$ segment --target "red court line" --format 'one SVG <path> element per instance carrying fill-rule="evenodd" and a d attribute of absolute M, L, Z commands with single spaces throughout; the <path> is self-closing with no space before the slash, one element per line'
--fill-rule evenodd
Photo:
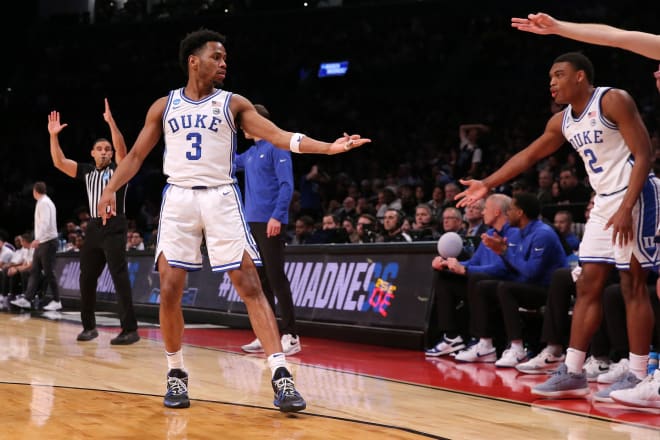
<path fill-rule="evenodd" d="M 570 412 L 656 428 L 660 428 L 660 411 L 633 408 L 617 404 L 595 403 L 585 399 L 552 400 L 540 399 L 530 393 L 531 387 L 545 380 L 545 375 L 521 375 L 517 370 L 508 368 L 496 368 L 493 364 L 461 363 L 449 358 L 426 358 L 421 351 L 399 349 L 301 336 L 302 351 L 292 357 L 304 364 L 416 384 L 518 402 L 544 408 Z M 184 343 L 242 353 L 240 346 L 254 339 L 253 331 L 240 329 L 185 329 Z M 160 339 L 160 329 L 139 329 L 142 336 L 152 339 Z M 605 386 L 595 383 L 590 385 L 595 392 Z"/>

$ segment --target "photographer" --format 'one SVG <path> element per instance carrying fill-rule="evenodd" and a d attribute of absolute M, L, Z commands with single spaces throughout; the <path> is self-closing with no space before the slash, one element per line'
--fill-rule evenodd
<path fill-rule="evenodd" d="M 381 235 L 379 234 L 378 229 L 379 224 L 375 216 L 366 213 L 359 216 L 357 220 L 356 227 L 359 239 L 358 242 L 361 243 L 367 243 L 382 242 L 383 240 Z"/>

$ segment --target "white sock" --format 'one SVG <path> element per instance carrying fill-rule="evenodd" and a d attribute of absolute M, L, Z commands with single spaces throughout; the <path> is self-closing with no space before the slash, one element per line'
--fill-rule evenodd
<path fill-rule="evenodd" d="M 632 373 L 640 380 L 644 379 L 647 375 L 648 358 L 648 354 L 644 355 L 637 355 L 629 352 L 629 368 Z"/>
<path fill-rule="evenodd" d="M 267 360 L 269 367 L 271 370 L 271 377 L 273 377 L 277 369 L 281 367 L 287 368 L 285 353 L 279 352 L 268 356 Z"/>
<path fill-rule="evenodd" d="M 510 346 L 510 348 L 516 350 L 514 351 L 520 352 L 524 351 L 523 341 L 521 340 L 512 340 Z"/>
<path fill-rule="evenodd" d="M 185 371 L 182 352 L 182 348 L 178 351 L 173 353 L 166 352 L 167 361 L 168 365 L 168 370 L 177 369 L 183 370 Z"/>
<path fill-rule="evenodd" d="M 572 348 L 568 348 L 567 351 L 565 363 L 567 367 L 568 372 L 571 373 L 578 374 L 582 372 L 586 356 L 586 352 L 582 351 Z"/>

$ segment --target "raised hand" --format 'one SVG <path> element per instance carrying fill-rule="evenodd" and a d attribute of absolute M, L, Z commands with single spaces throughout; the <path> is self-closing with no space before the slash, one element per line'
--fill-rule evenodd
<path fill-rule="evenodd" d="M 51 111 L 51 112 L 48 116 L 48 130 L 49 134 L 54 135 L 58 135 L 64 128 L 68 126 L 68 124 L 61 124 L 60 120 L 60 116 L 59 112 L 55 111 Z"/>
<path fill-rule="evenodd" d="M 104 120 L 108 123 L 112 123 L 110 122 L 113 121 L 113 117 L 111 112 L 110 109 L 109 103 L 107 98 L 104 98 L 105 108 L 103 115 Z"/>

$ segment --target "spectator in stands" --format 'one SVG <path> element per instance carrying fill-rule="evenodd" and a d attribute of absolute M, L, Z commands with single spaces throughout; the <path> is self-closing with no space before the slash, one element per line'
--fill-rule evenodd
<path fill-rule="evenodd" d="M 32 241 L 32 237 L 31 233 L 27 232 L 19 236 L 21 247 L 14 254 L 10 263 L 3 271 L 6 276 L 2 285 L 2 289 L 0 292 L 0 308 L 6 307 L 8 303 L 8 298 L 16 296 L 27 288 L 27 283 L 32 265 L 32 262 L 35 249 L 31 245 Z"/>
<path fill-rule="evenodd" d="M 521 193 L 513 197 L 508 213 L 508 218 L 510 226 L 519 228 L 521 243 L 514 250 L 506 238 L 495 234 L 483 236 L 483 244 L 501 257 L 504 263 L 515 275 L 514 279 L 505 281 L 491 280 L 482 280 L 469 292 L 470 324 L 472 335 L 479 337 L 479 343 L 457 354 L 456 360 L 466 362 L 495 362 L 497 357 L 493 337 L 495 331 L 489 319 L 493 304 L 499 304 L 510 344 L 495 365 L 501 367 L 513 367 L 527 358 L 527 354 L 523 344 L 518 306 L 534 308 L 545 304 L 548 287 L 554 270 L 567 265 L 565 252 L 558 236 L 552 228 L 539 220 L 540 204 L 535 195 L 530 193 Z"/>
<path fill-rule="evenodd" d="M 144 243 L 141 235 L 138 231 L 129 232 L 130 236 L 128 245 L 127 250 L 132 251 L 144 251 L 145 249 Z"/>
<path fill-rule="evenodd" d="M 412 238 L 406 233 L 402 231 L 402 227 L 404 219 L 404 215 L 400 210 L 394 209 L 387 209 L 384 214 L 383 228 L 384 232 L 383 237 L 383 242 L 411 242 Z"/>
<path fill-rule="evenodd" d="M 342 206 L 333 213 L 339 219 L 340 223 L 348 217 L 353 218 L 357 217 L 356 208 L 356 200 L 351 196 L 346 196 L 342 202 Z"/>
<path fill-rule="evenodd" d="M 322 228 L 317 230 L 307 239 L 306 244 L 348 243 L 349 241 L 348 235 L 345 229 L 341 225 L 339 218 L 333 214 L 328 214 L 322 217 Z"/>
<path fill-rule="evenodd" d="M 542 205 L 554 203 L 552 192 L 552 187 L 554 180 L 552 173 L 546 168 L 544 168 L 539 171 L 538 176 L 536 195 Z"/>
<path fill-rule="evenodd" d="M 378 199 L 376 207 L 376 216 L 382 224 L 386 211 L 390 209 L 400 210 L 402 206 L 401 201 L 397 196 L 396 192 L 391 187 L 386 187 L 378 192 Z"/>
<path fill-rule="evenodd" d="M 350 217 L 346 217 L 342 222 L 342 226 L 346 231 L 350 243 L 359 243 L 359 236 L 355 224 L 354 220 Z"/>
<path fill-rule="evenodd" d="M 320 165 L 315 164 L 310 168 L 309 172 L 301 177 L 299 190 L 300 192 L 300 214 L 309 216 L 313 219 L 319 218 L 322 213 L 322 187 L 330 182 L 330 177 L 326 172 L 321 169 Z"/>
<path fill-rule="evenodd" d="M 380 224 L 376 218 L 376 217 L 371 214 L 366 213 L 359 216 L 357 220 L 356 227 L 359 239 L 358 243 L 371 243 L 383 241 L 382 235 L 380 234 L 379 229 Z"/>
<path fill-rule="evenodd" d="M 467 326 L 469 321 L 467 299 L 469 287 L 474 284 L 476 280 L 484 278 L 502 279 L 513 278 L 515 274 L 509 270 L 502 259 L 484 244 L 480 244 L 473 255 L 468 260 L 460 261 L 456 258 L 435 257 L 432 262 L 433 274 L 434 308 L 437 314 L 437 321 L 436 326 L 442 335 L 440 342 L 426 351 L 426 356 L 440 356 L 449 354 L 465 348 L 465 342 L 469 333 Z M 511 201 L 510 197 L 503 194 L 493 194 L 487 198 L 483 211 L 484 221 L 490 228 L 485 234 L 506 237 L 509 243 L 515 243 L 519 241 L 519 232 L 517 228 L 512 228 L 507 221 L 507 214 Z"/>
<path fill-rule="evenodd" d="M 464 219 L 468 224 L 465 235 L 467 237 L 479 237 L 489 229 L 488 225 L 485 224 L 483 211 L 486 203 L 482 200 L 470 206 L 465 209 Z"/>
<path fill-rule="evenodd" d="M 584 205 L 589 201 L 592 191 L 590 188 L 579 181 L 575 168 L 571 166 L 565 165 L 560 172 L 559 181 L 560 192 L 557 200 L 557 204 L 566 204 L 581 205 L 580 212 L 582 211 Z M 576 221 L 582 222 L 584 219 L 576 217 Z"/>
<path fill-rule="evenodd" d="M 444 192 L 445 196 L 444 201 L 442 207 L 443 210 L 448 207 L 456 207 L 456 201 L 455 197 L 461 190 L 460 186 L 454 182 L 449 182 L 444 185 Z"/>
<path fill-rule="evenodd" d="M 295 221 L 295 227 L 294 236 L 291 241 L 291 244 L 303 244 L 307 243 L 309 239 L 313 234 L 315 230 L 315 223 L 312 217 L 307 215 L 303 215 Z"/>
<path fill-rule="evenodd" d="M 482 149 L 479 144 L 480 138 L 484 133 L 488 133 L 490 129 L 487 125 L 481 124 L 461 124 L 459 127 L 459 134 L 460 144 L 456 163 L 454 169 L 453 174 L 455 179 L 470 177 L 475 178 L 479 178 L 480 167 L 482 163 L 483 153 Z"/>
<path fill-rule="evenodd" d="M 577 252 L 579 247 L 580 241 L 578 237 L 574 234 L 572 229 L 573 225 L 572 215 L 569 211 L 563 210 L 555 212 L 554 221 L 554 226 L 561 237 L 572 252 Z"/>
<path fill-rule="evenodd" d="M 423 203 L 418 205 L 415 210 L 415 218 L 409 231 L 405 231 L 412 237 L 413 241 L 434 241 L 440 238 L 440 234 L 437 227 L 437 223 L 433 217 L 431 207 Z"/>
<path fill-rule="evenodd" d="M 451 232 L 455 232 L 464 237 L 466 233 L 463 223 L 462 215 L 461 211 L 457 208 L 453 207 L 448 207 L 443 210 L 442 215 L 442 233 Z"/>
<path fill-rule="evenodd" d="M 440 219 L 442 214 L 443 206 L 445 199 L 444 185 L 436 184 L 433 188 L 431 199 L 426 203 L 431 207 L 433 216 L 436 221 Z"/>

